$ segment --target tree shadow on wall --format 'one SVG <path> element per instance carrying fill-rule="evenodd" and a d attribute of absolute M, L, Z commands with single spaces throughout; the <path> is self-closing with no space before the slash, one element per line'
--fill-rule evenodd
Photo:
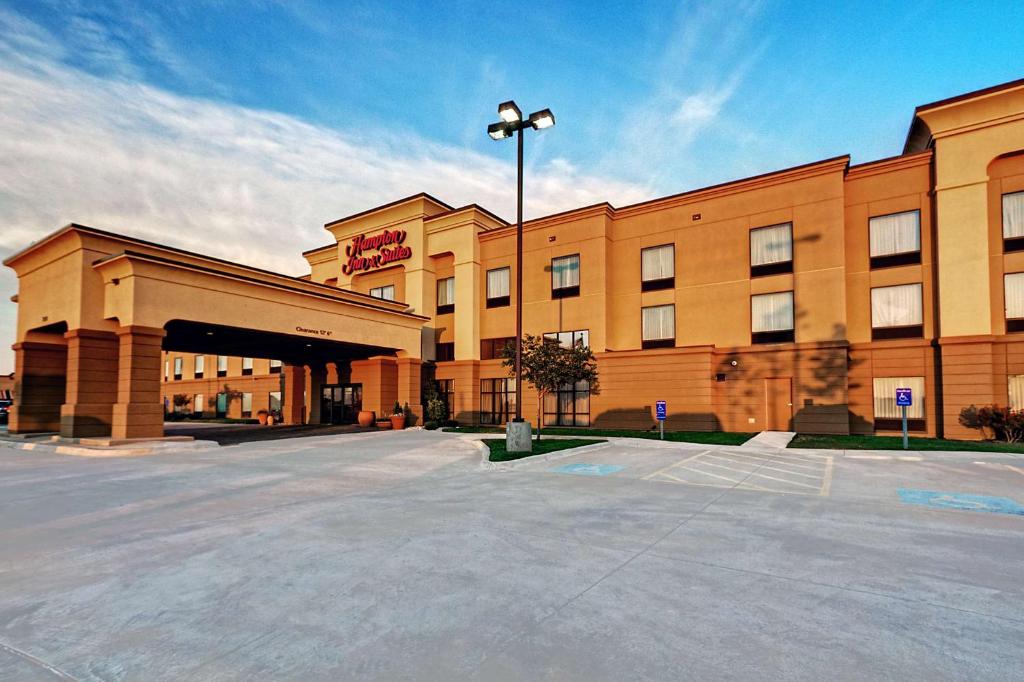
<path fill-rule="evenodd" d="M 655 405 L 646 405 L 642 407 L 612 409 L 601 413 L 592 419 L 590 427 L 604 429 L 658 430 L 658 424 L 655 418 Z M 669 413 L 665 421 L 665 430 L 670 431 L 722 431 L 722 425 L 716 414 L 709 412 L 698 413 Z"/>

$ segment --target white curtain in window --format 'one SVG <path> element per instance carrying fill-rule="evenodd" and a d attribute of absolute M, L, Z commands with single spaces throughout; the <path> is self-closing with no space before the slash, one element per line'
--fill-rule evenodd
<path fill-rule="evenodd" d="M 252 393 L 242 393 L 242 412 L 252 412 Z"/>
<path fill-rule="evenodd" d="M 195 373 L 203 373 L 205 366 L 205 356 L 201 355 L 195 357 Z"/>
<path fill-rule="evenodd" d="M 578 255 L 561 257 L 552 259 L 552 285 L 555 289 L 578 286 L 580 281 L 579 276 L 580 263 Z"/>
<path fill-rule="evenodd" d="M 874 419 L 898 419 L 902 417 L 901 408 L 896 405 L 895 388 L 911 388 L 913 404 L 907 408 L 907 415 L 909 419 L 925 419 L 924 403 L 925 399 L 923 377 L 886 377 L 873 379 L 873 385 Z"/>
<path fill-rule="evenodd" d="M 455 281 L 454 277 L 450 277 L 438 281 L 438 305 L 454 305 L 455 301 Z"/>
<path fill-rule="evenodd" d="M 870 218 L 869 223 L 870 249 L 870 257 L 876 257 L 911 252 L 920 251 L 920 236 L 919 211 L 911 211 Z"/>
<path fill-rule="evenodd" d="M 164 372 L 164 378 L 166 381 L 169 377 L 170 367 L 170 363 L 169 361 L 165 361 Z"/>
<path fill-rule="evenodd" d="M 752 333 L 792 330 L 794 328 L 793 291 L 751 296 L 751 311 Z"/>
<path fill-rule="evenodd" d="M 645 341 L 669 339 L 675 339 L 674 305 L 665 305 L 642 308 L 642 337 Z"/>
<path fill-rule="evenodd" d="M 792 241 L 792 227 L 791 223 L 777 225 L 750 230 L 750 249 L 751 253 L 750 260 L 752 266 L 756 266 L 791 261 L 793 256 Z"/>
<path fill-rule="evenodd" d="M 672 244 L 641 249 L 642 281 L 652 281 L 674 277 L 674 246 Z"/>
<path fill-rule="evenodd" d="M 282 365 L 282 361 L 278 360 L 272 360 L 274 359 L 270 360 L 270 367 L 281 367 Z"/>
<path fill-rule="evenodd" d="M 180 356 L 174 359 L 174 375 L 178 375 L 182 374 L 183 360 Z"/>
<path fill-rule="evenodd" d="M 243 357 L 242 362 L 242 369 L 253 369 L 253 358 L 247 357 Z"/>
<path fill-rule="evenodd" d="M 227 371 L 227 360 L 228 360 L 227 356 L 217 356 L 217 367 L 218 371 Z"/>
<path fill-rule="evenodd" d="M 200 393 L 195 395 L 193 400 L 192 411 L 195 413 L 202 413 L 205 408 L 204 402 L 205 398 L 204 394 Z"/>
<path fill-rule="evenodd" d="M 1003 234 L 1004 238 L 1011 238 L 1024 237 L 1024 191 L 1002 195 Z"/>
<path fill-rule="evenodd" d="M 1024 273 L 1014 273 L 1005 275 L 1004 280 L 1005 304 L 1005 313 L 1007 319 L 1017 319 L 1024 318 Z"/>
<path fill-rule="evenodd" d="M 280 410 L 281 406 L 281 391 L 276 391 L 274 392 L 269 392 L 268 399 L 268 405 L 270 410 Z"/>
<path fill-rule="evenodd" d="M 492 299 L 510 296 L 510 268 L 501 268 L 487 271 L 487 298 Z"/>
<path fill-rule="evenodd" d="M 919 325 L 923 323 L 922 310 L 922 284 L 912 284 L 875 288 L 871 290 L 872 322 L 873 328 L 881 328 Z"/>
<path fill-rule="evenodd" d="M 379 287 L 371 288 L 369 292 L 371 296 L 386 300 L 395 300 L 395 289 L 394 285 L 386 285 Z"/>

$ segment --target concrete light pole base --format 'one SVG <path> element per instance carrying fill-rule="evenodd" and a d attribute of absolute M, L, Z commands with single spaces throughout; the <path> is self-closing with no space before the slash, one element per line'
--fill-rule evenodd
<path fill-rule="evenodd" d="M 509 421 L 506 425 L 506 452 L 532 452 L 532 429 L 531 424 L 527 421 Z"/>

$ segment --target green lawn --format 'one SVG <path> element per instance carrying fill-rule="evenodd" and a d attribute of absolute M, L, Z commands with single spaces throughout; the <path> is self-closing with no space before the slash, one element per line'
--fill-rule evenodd
<path fill-rule="evenodd" d="M 557 451 L 605 442 L 600 439 L 566 439 L 533 441 L 533 452 L 525 453 L 518 452 L 512 453 L 507 452 L 505 448 L 506 444 L 504 439 L 488 439 L 483 441 L 490 449 L 490 455 L 489 460 L 493 462 L 501 462 L 514 460 L 536 455 L 541 455 Z"/>
<path fill-rule="evenodd" d="M 748 440 L 755 434 L 749 433 L 723 432 L 698 432 L 678 431 L 674 432 L 666 431 L 664 435 L 666 441 L 699 443 L 704 444 L 738 445 Z M 646 431 L 619 429 L 564 428 L 548 427 L 541 431 L 541 436 L 548 435 L 590 437 L 626 437 L 635 438 L 658 439 L 659 435 L 657 431 Z M 504 433 L 504 427 L 475 426 L 443 428 L 443 431 L 463 433 Z"/>
<path fill-rule="evenodd" d="M 812 435 L 802 434 L 796 436 L 789 445 L 790 448 L 844 449 L 859 450 L 902 450 L 902 438 L 898 436 L 821 435 Z M 987 441 L 967 441 L 930 438 L 910 437 L 908 445 L 910 450 L 933 451 L 980 451 L 1017 453 L 1024 454 L 1024 443 L 1011 443 Z"/>

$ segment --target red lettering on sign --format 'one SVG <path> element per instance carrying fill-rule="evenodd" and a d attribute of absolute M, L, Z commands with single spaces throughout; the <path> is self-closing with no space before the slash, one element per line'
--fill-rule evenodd
<path fill-rule="evenodd" d="M 378 234 L 369 236 L 359 235 L 352 239 L 352 243 L 346 246 L 346 254 L 349 260 L 341 266 L 343 274 L 350 275 L 356 272 L 376 269 L 395 262 L 411 258 L 412 254 L 412 248 L 403 245 L 407 233 L 403 230 L 385 230 Z M 371 255 L 363 255 L 364 251 L 374 251 L 378 252 Z"/>

